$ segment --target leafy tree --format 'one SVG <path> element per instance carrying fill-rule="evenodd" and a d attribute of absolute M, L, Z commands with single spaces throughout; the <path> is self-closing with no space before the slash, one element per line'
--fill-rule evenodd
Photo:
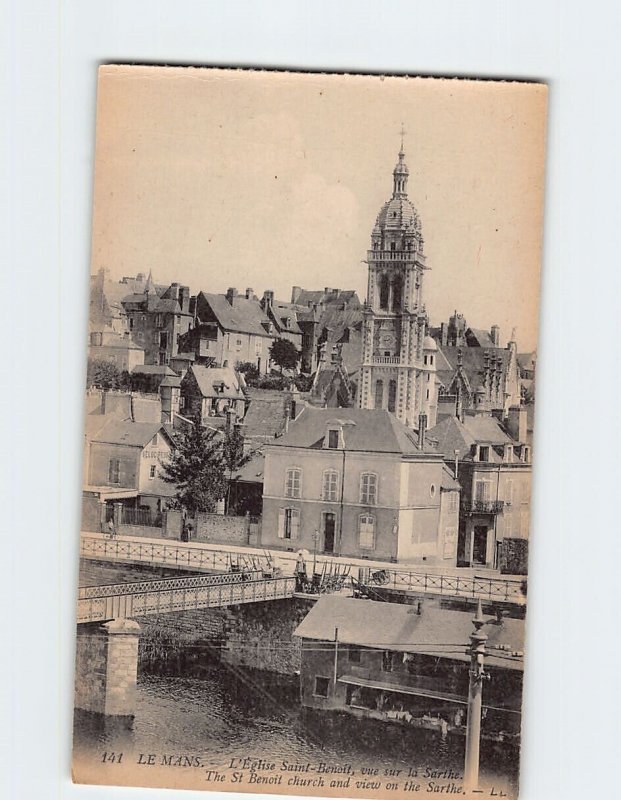
<path fill-rule="evenodd" d="M 252 362 L 237 362 L 236 368 L 238 372 L 242 373 L 247 381 L 250 380 L 256 380 L 259 376 L 259 371 L 257 366 Z"/>
<path fill-rule="evenodd" d="M 129 389 L 129 373 L 120 371 L 114 363 L 105 360 L 97 359 L 89 359 L 87 366 L 87 386 L 93 386 L 104 389 Z"/>
<path fill-rule="evenodd" d="M 270 357 L 272 361 L 283 369 L 295 370 L 300 359 L 301 354 L 292 342 L 286 339 L 276 339 L 273 343 L 270 349 Z"/>
<path fill-rule="evenodd" d="M 218 501 L 226 497 L 233 472 L 249 460 L 250 456 L 243 453 L 243 437 L 238 430 L 223 432 L 206 429 L 196 422 L 176 436 L 176 445 L 168 460 L 162 463 L 162 479 L 168 483 L 175 485 L 176 491 L 173 502 L 174 507 L 185 509 L 191 517 L 200 512 L 213 512 Z"/>

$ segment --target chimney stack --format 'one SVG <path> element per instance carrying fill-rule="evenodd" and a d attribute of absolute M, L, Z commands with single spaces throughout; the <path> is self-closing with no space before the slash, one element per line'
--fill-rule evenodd
<path fill-rule="evenodd" d="M 293 286 L 292 289 L 291 298 L 291 302 L 292 304 L 296 304 L 300 295 L 302 291 L 302 288 L 298 286 Z"/>
<path fill-rule="evenodd" d="M 427 426 L 427 415 L 422 412 L 419 416 L 418 444 L 418 445 L 421 450 L 424 450 L 425 442 L 425 437 Z"/>
<path fill-rule="evenodd" d="M 254 295 L 254 293 L 253 289 L 249 287 L 250 288 L 246 288 L 245 293 L 246 300 L 247 299 L 252 299 Z"/>
<path fill-rule="evenodd" d="M 226 293 L 226 298 L 230 305 L 234 307 L 235 298 L 237 297 L 238 293 L 236 288 L 232 287 L 229 287 Z"/>
<path fill-rule="evenodd" d="M 263 294 L 261 305 L 263 310 L 266 311 L 271 308 L 274 300 L 274 292 L 271 290 L 265 290 Z"/>
<path fill-rule="evenodd" d="M 448 346 L 448 326 L 446 322 L 442 322 L 440 326 L 440 332 L 441 346 Z"/>
<path fill-rule="evenodd" d="M 500 327 L 496 324 L 491 327 L 490 335 L 495 348 L 500 346 Z"/>

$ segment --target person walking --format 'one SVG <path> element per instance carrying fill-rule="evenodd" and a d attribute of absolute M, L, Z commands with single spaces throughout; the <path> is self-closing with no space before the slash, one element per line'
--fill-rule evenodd
<path fill-rule="evenodd" d="M 295 570 L 296 584 L 296 591 L 302 591 L 304 590 L 307 578 L 306 564 L 303 553 L 300 549 L 298 553 Z"/>

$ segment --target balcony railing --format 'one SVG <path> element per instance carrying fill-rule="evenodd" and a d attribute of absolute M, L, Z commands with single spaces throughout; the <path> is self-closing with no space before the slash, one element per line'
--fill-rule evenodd
<path fill-rule="evenodd" d="M 423 255 L 412 250 L 407 251 L 377 250 L 369 250 L 367 253 L 367 259 L 369 263 L 378 262 L 391 261 L 412 262 L 416 261 L 423 265 L 425 260 Z"/>
<path fill-rule="evenodd" d="M 400 364 L 400 357 L 396 356 L 392 356 L 388 357 L 386 356 L 380 357 L 378 356 L 371 359 L 371 363 L 377 365 L 396 365 Z"/>
<path fill-rule="evenodd" d="M 465 513 L 472 514 L 497 514 L 502 512 L 505 504 L 504 501 L 477 500 L 473 501 L 464 500 L 462 503 L 462 507 Z"/>

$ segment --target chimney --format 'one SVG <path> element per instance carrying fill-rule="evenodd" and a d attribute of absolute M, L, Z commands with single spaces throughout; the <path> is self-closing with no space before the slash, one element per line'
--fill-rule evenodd
<path fill-rule="evenodd" d="M 446 322 L 442 322 L 440 326 L 440 332 L 441 346 L 448 346 L 448 326 Z"/>
<path fill-rule="evenodd" d="M 290 408 L 289 403 L 285 399 L 284 410 L 284 433 L 288 433 L 290 418 Z"/>
<path fill-rule="evenodd" d="M 525 443 L 527 436 L 527 410 L 525 406 L 513 406 L 509 408 L 506 424 L 507 430 L 512 438 L 518 442 Z"/>
<path fill-rule="evenodd" d="M 174 282 L 170 284 L 170 289 L 171 299 L 179 300 L 179 284 L 178 282 Z"/>
<path fill-rule="evenodd" d="M 302 288 L 298 286 L 294 286 L 292 287 L 291 298 L 291 302 L 292 304 L 296 304 L 300 295 L 302 291 Z"/>
<path fill-rule="evenodd" d="M 249 287 L 250 288 L 246 288 L 245 293 L 246 300 L 247 299 L 252 299 L 254 295 L 254 293 L 253 289 Z"/>
<path fill-rule="evenodd" d="M 492 325 L 490 333 L 491 337 L 494 347 L 500 347 L 500 329 L 498 325 Z"/>
<path fill-rule="evenodd" d="M 329 287 L 325 287 L 324 289 L 324 293 L 327 295 L 329 295 L 333 294 L 338 291 L 334 289 Z"/>
<path fill-rule="evenodd" d="M 271 290 L 264 290 L 263 297 L 261 302 L 261 306 L 264 311 L 271 309 L 274 299 L 274 292 Z"/>
<path fill-rule="evenodd" d="M 427 415 L 422 412 L 419 416 L 418 444 L 419 448 L 424 451 L 426 428 L 427 430 Z"/>
<path fill-rule="evenodd" d="M 182 311 L 186 313 L 190 311 L 190 294 L 188 286 L 180 286 L 178 300 L 180 304 Z"/>
<path fill-rule="evenodd" d="M 226 299 L 232 307 L 233 305 L 234 307 L 234 302 L 236 297 L 238 293 L 236 288 L 232 287 L 229 287 L 226 293 Z"/>

